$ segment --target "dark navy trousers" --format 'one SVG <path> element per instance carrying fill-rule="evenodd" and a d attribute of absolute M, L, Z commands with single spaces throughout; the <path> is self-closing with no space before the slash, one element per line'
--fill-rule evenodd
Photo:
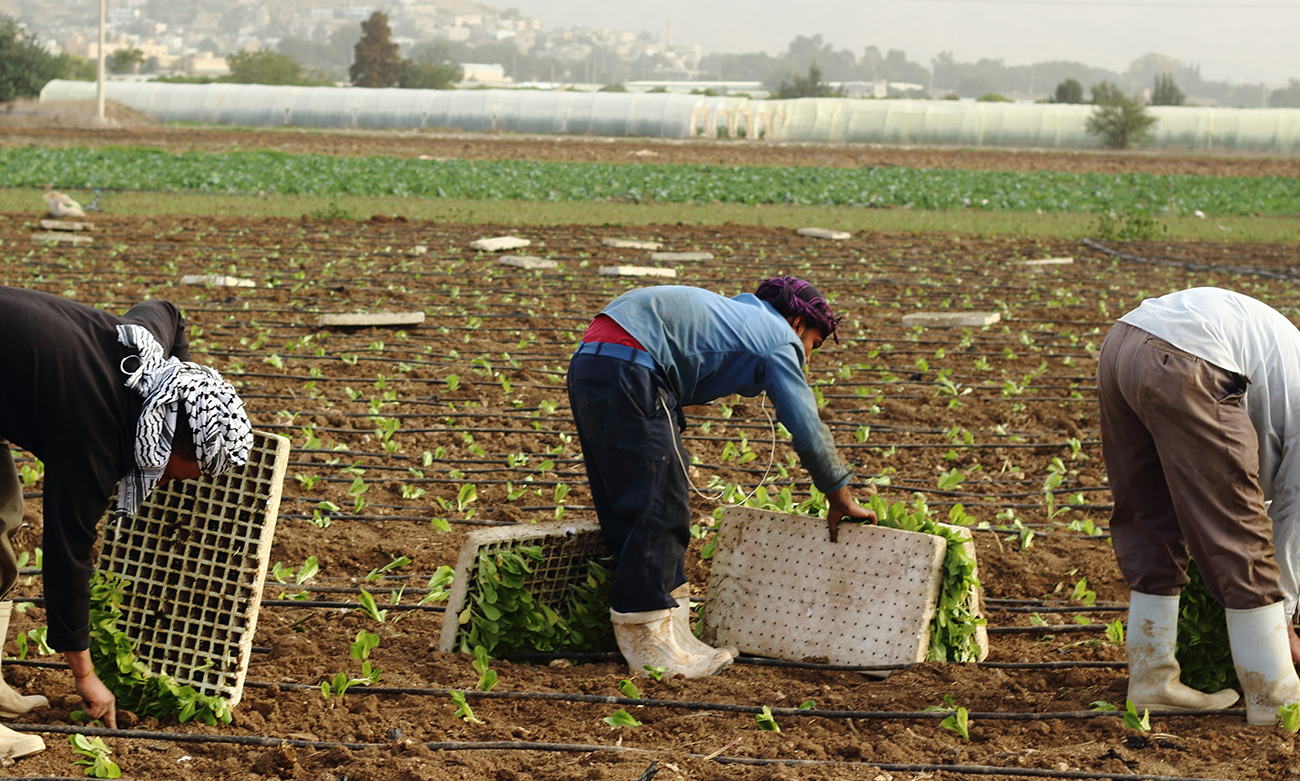
<path fill-rule="evenodd" d="M 600 526 L 605 540 L 618 563 L 610 595 L 612 609 L 623 614 L 678 607 L 668 593 L 685 582 L 684 557 L 690 538 L 689 486 L 682 465 L 691 463 L 679 435 L 685 418 L 659 372 L 620 358 L 605 355 L 576 354 L 569 364 L 568 393 Z"/>

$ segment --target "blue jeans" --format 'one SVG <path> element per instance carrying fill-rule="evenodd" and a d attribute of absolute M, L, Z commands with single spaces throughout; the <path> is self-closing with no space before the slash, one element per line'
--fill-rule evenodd
<path fill-rule="evenodd" d="M 604 355 L 578 354 L 571 360 L 568 373 L 568 392 L 598 519 L 607 545 L 618 561 L 610 594 L 611 606 L 616 612 L 631 613 L 678 607 L 669 592 L 686 582 L 684 558 L 690 539 L 689 485 L 682 465 L 690 463 L 679 433 L 685 418 L 659 372 L 632 362 Z"/>

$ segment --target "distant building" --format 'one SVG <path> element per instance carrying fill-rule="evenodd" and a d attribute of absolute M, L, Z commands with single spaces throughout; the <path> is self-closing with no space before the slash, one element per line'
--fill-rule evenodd
<path fill-rule="evenodd" d="M 482 86 L 503 86 L 511 84 L 513 80 L 506 77 L 503 64 L 460 63 L 464 75 L 463 79 L 457 86 L 461 88 L 470 88 Z"/>
<path fill-rule="evenodd" d="M 202 51 L 183 59 L 183 69 L 188 76 L 217 76 L 228 75 L 230 71 L 226 59 L 222 57 L 215 57 L 212 52 Z"/>

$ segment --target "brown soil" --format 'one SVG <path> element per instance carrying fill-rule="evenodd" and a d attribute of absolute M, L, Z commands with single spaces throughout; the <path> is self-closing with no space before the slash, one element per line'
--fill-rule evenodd
<path fill-rule="evenodd" d="M 496 229 L 377 218 L 367 222 L 103 215 L 87 248 L 35 246 L 35 215 L 7 214 L 0 221 L 0 280 L 122 310 L 146 296 L 167 297 L 181 305 L 196 330 L 195 355 L 237 380 L 256 424 L 304 443 L 303 429 L 356 452 L 333 464 L 329 452 L 294 453 L 272 559 L 294 565 L 318 555 L 322 569 L 312 585 L 349 586 L 401 554 L 413 559 L 402 582 L 421 587 L 438 565 L 453 564 L 468 524 L 439 533 L 428 518 L 465 516 L 438 507 L 470 479 L 479 487 L 474 517 L 538 522 L 554 517 L 553 481 L 572 485 L 566 518 L 593 516 L 561 381 L 567 355 L 591 315 L 620 291 L 641 284 L 596 276 L 596 266 L 642 260 L 641 253 L 604 248 L 598 238 L 627 235 L 594 226 L 514 230 L 535 242 L 527 251 L 560 259 L 559 272 L 520 272 L 466 247 Z M 730 225 L 721 227 L 653 226 L 640 232 L 674 250 L 712 250 L 715 262 L 679 266 L 679 281 L 734 294 L 773 274 L 796 273 L 817 281 L 847 314 L 840 346 L 828 345 L 813 357 L 811 374 L 828 402 L 822 413 L 859 477 L 886 475 L 880 493 L 900 502 L 923 490 L 931 502 L 961 501 L 982 522 L 1010 510 L 1038 533 L 1028 544 L 1016 533 L 975 533 L 986 597 L 1065 601 L 1082 577 L 1103 603 L 1128 599 L 1106 540 L 1086 537 L 1065 524 L 1089 518 L 1104 525 L 1108 500 L 1097 432 L 1092 355 L 1112 320 L 1147 292 L 1217 281 L 1281 305 L 1295 306 L 1290 285 L 1261 277 L 1119 262 L 1066 242 L 869 233 L 838 243 L 802 239 L 789 231 Z M 356 611 L 264 606 L 244 700 L 228 728 L 124 718 L 125 725 L 177 735 L 211 734 L 378 744 L 367 748 L 268 748 L 126 737 L 109 738 L 126 777 L 157 779 L 636 779 L 657 759 L 662 779 L 938 779 L 968 775 L 835 764 L 797 767 L 721 765 L 698 757 L 725 749 L 724 756 L 845 763 L 964 764 L 1220 778 L 1288 779 L 1300 771 L 1292 734 L 1246 725 L 1241 715 L 1153 718 L 1154 736 L 1139 736 L 1114 719 L 975 719 L 968 742 L 928 718 L 778 717 L 781 733 L 760 732 L 752 715 L 698 706 L 628 708 L 645 726 L 630 731 L 601 722 L 619 706 L 569 701 L 470 699 L 484 726 L 462 722 L 445 694 L 376 694 L 354 687 L 342 702 L 307 688 L 341 670 L 357 671 L 346 647 L 362 627 L 383 637 L 373 656 L 388 687 L 473 689 L 478 678 L 466 657 L 436 652 L 442 614 L 415 611 L 399 622 L 377 624 Z M 643 696 L 683 702 L 793 707 L 810 698 L 824 709 L 899 712 L 942 705 L 946 694 L 972 711 L 1044 714 L 1087 710 L 1096 699 L 1122 704 L 1127 680 L 1121 668 L 1031 670 L 927 664 L 878 680 L 857 673 L 738 665 L 714 679 L 639 681 Z M 767 425 L 756 400 L 737 398 L 692 410 L 687 446 L 701 459 L 699 480 L 757 481 L 769 451 Z M 1097 632 L 994 633 L 990 661 L 1120 661 L 1124 652 Z M 500 691 L 616 695 L 626 669 L 615 661 L 556 668 L 497 662 Z M 1296 246 L 1152 244 L 1126 248 L 1168 260 L 1282 271 L 1300 264 Z M 53 704 L 18 721 L 65 725 L 78 702 L 67 671 L 9 664 L 4 667 L 12 684 L 48 694 Z M 314 325 L 318 311 L 425 309 L 429 319 L 419 329 L 322 333 Z M 946 308 L 1004 311 L 1005 323 L 969 332 L 904 328 L 902 313 Z M 354 509 L 343 468 L 357 461 L 366 469 L 370 506 L 321 530 L 305 520 L 323 499 Z M 533 741 L 644 750 L 616 753 L 485 750 L 429 751 L 426 741 Z M 25 775 L 77 775 L 65 737 L 50 734 L 49 750 L 7 769 Z M 1040 488 L 1054 457 L 1068 469 L 1058 503 L 1082 495 L 1085 504 L 1049 518 Z M 256 289 L 205 289 L 175 284 L 186 273 L 234 274 L 258 279 Z M 368 415 L 375 401 L 385 416 L 402 415 L 397 454 L 384 453 Z M 1015 259 L 1070 255 L 1077 263 L 1031 274 L 1008 264 Z M 18 549 L 40 544 L 41 501 L 32 498 Z M 759 457 L 742 466 L 723 460 L 723 447 L 744 435 Z M 696 541 L 687 562 L 698 594 L 708 578 Z M 1030 614 L 993 610 L 994 627 L 1030 626 Z M 935 490 L 937 476 L 956 467 L 967 477 L 953 492 Z M 45 622 L 34 607 L 13 620 L 16 632 Z M 503 481 L 522 486 L 532 477 L 538 488 L 509 502 Z M 959 386 L 955 406 L 936 379 L 943 368 Z M 1044 613 L 1051 624 L 1071 624 L 1076 612 Z M 447 450 L 424 469 L 418 456 L 441 447 Z M 528 453 L 527 465 L 506 467 L 506 454 Z M 716 506 L 696 497 L 693 510 L 703 518 Z M 803 473 L 791 469 L 797 493 L 808 487 Z M 427 489 L 423 497 L 403 498 L 402 487 Z M 1122 614 L 1083 613 L 1099 624 Z M 778 464 L 793 453 L 780 443 Z M 431 482 L 411 481 L 411 467 Z M 39 580 L 21 593 L 39 595 Z"/>
<path fill-rule="evenodd" d="M 289 128 L 269 129 L 159 126 L 147 117 L 120 106 L 109 112 L 110 127 L 94 127 L 92 103 L 21 104 L 13 115 L 0 114 L 0 146 L 26 145 L 96 147 L 115 145 L 146 146 L 180 152 L 192 150 L 219 152 L 241 149 L 269 149 L 292 153 L 315 153 L 348 156 L 382 155 L 409 157 L 655 164 L 660 163 L 745 166 L 884 167 L 943 168 L 973 170 L 1183 174 L 1222 176 L 1300 176 L 1300 158 L 1214 153 L 1164 153 L 892 147 L 861 144 L 782 144 L 736 141 L 595 138 L 584 136 L 516 136 L 435 131 L 342 131 Z"/>

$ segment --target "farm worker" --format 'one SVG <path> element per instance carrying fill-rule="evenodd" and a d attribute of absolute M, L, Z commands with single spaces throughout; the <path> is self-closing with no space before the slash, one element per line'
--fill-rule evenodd
<path fill-rule="evenodd" d="M 117 514 L 131 517 L 156 486 L 169 480 L 216 475 L 245 462 L 252 444 L 250 423 L 236 391 L 213 370 L 190 362 L 183 317 L 174 304 L 149 300 L 119 316 L 44 293 L 0 286 L 0 435 L 0 598 L 7 596 L 19 578 L 12 540 L 23 521 L 22 487 L 8 443 L 22 447 L 44 462 L 43 569 L 49 645 L 65 655 L 89 715 L 115 728 L 115 697 L 96 676 L 89 653 L 89 580 L 95 565 L 90 553 L 97 540 L 97 526 L 118 483 Z M 0 756 L 19 757 L 44 749 L 41 738 L 0 727 Z M 48 703 L 44 696 L 21 696 L 0 679 L 0 715 L 12 717 Z M 5 639 L 12 602 L 0 602 L 0 644 Z"/>
<path fill-rule="evenodd" d="M 568 391 L 602 534 L 618 561 L 610 593 L 611 617 L 618 645 L 635 675 L 646 666 L 661 667 L 689 678 L 714 674 L 730 666 L 736 649 L 714 649 L 693 636 L 689 626 L 689 587 L 683 559 L 690 539 L 688 458 L 680 434 L 686 426 L 682 408 L 737 393 L 751 398 L 766 390 L 816 486 L 827 495 L 829 535 L 834 542 L 842 519 L 873 519 L 872 513 L 856 504 L 847 487 L 852 473 L 839 459 L 829 429 L 822 423 L 802 369 L 810 353 L 835 333 L 840 319 L 813 285 L 791 276 L 764 280 L 755 293 L 728 298 L 702 289 L 682 286 L 649 287 L 627 292 L 610 303 L 591 323 L 569 365 Z"/>
<path fill-rule="evenodd" d="M 1099 359 L 1098 380 L 1104 457 L 1114 501 L 1111 529 L 1115 554 L 1131 590 L 1127 645 L 1130 678 L 1128 696 L 1138 709 L 1222 709 L 1239 699 L 1232 689 L 1205 695 L 1181 684 L 1175 653 L 1180 591 L 1189 582 L 1185 572 L 1190 552 L 1211 595 L 1226 608 L 1231 651 L 1245 697 L 1249 724 L 1274 724 L 1280 705 L 1300 700 L 1300 682 L 1292 661 L 1300 661 L 1300 641 L 1287 625 L 1297 606 L 1300 553 L 1300 332 L 1286 317 L 1258 300 L 1225 289 L 1193 288 L 1148 300 L 1121 318 L 1106 337 Z"/>

